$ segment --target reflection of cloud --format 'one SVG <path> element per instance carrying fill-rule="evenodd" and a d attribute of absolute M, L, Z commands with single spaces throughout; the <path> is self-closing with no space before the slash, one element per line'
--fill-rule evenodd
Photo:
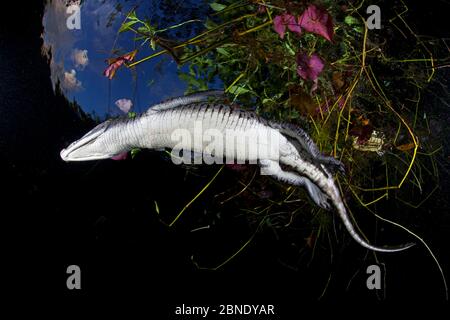
<path fill-rule="evenodd" d="M 42 52 L 47 54 L 48 57 L 51 52 L 51 59 L 50 63 L 52 84 L 55 85 L 58 80 L 61 81 L 61 88 L 68 90 L 76 90 L 81 88 L 81 83 L 76 78 L 76 73 L 66 72 L 64 65 L 64 59 L 70 57 L 77 33 L 67 28 L 66 21 L 68 16 L 66 11 L 67 9 L 65 1 L 61 0 L 55 0 L 47 2 L 43 19 L 44 32 L 42 37 L 44 41 Z"/>
<path fill-rule="evenodd" d="M 119 109 L 125 113 L 129 112 L 129 111 L 133 105 L 132 101 L 128 99 L 120 99 L 116 101 L 115 104 Z"/>
<path fill-rule="evenodd" d="M 76 91 L 82 88 L 82 84 L 81 81 L 78 80 L 76 76 L 76 72 L 73 68 L 70 72 L 64 72 L 64 78 L 62 83 L 62 87 L 67 90 L 72 91 Z"/>
<path fill-rule="evenodd" d="M 80 70 L 82 70 L 88 65 L 89 61 L 88 54 L 88 50 L 73 49 L 71 57 L 75 65 L 75 67 L 79 69 Z"/>
<path fill-rule="evenodd" d="M 67 29 L 66 21 L 68 16 L 66 12 L 66 6 L 63 0 L 54 0 L 47 3 L 43 19 L 44 30 L 43 37 L 45 47 L 52 50 L 53 58 L 57 60 L 61 60 L 69 55 L 72 49 L 75 39 L 76 31 Z"/>
<path fill-rule="evenodd" d="M 50 62 L 51 74 L 51 79 L 54 86 L 58 82 L 60 83 L 60 87 L 65 91 L 77 91 L 83 88 L 82 86 L 82 82 L 77 79 L 77 75 L 75 70 L 70 70 L 69 72 L 65 70 L 64 63 L 62 62 L 57 63 L 53 58 Z"/>
<path fill-rule="evenodd" d="M 79 4 L 80 0 L 52 0 L 47 2 L 43 19 L 44 31 L 42 37 L 44 41 L 42 48 L 42 54 L 50 58 L 51 78 L 54 86 L 59 80 L 62 86 L 66 83 L 66 89 L 79 88 L 76 81 L 71 81 L 77 76 L 72 73 L 71 69 L 77 70 L 78 72 L 84 70 L 88 64 L 95 63 L 96 58 L 94 50 L 109 51 L 112 47 L 116 31 L 118 30 L 117 24 L 123 20 L 123 13 L 116 11 L 115 1 L 94 0 L 88 1 L 82 1 L 81 10 L 82 30 L 69 30 L 67 27 L 67 19 L 71 15 L 67 13 L 67 6 L 73 4 Z M 84 48 L 76 48 L 75 44 L 83 37 L 89 37 L 89 41 Z M 107 26 L 111 16 L 115 16 L 114 22 L 113 26 Z M 88 49 L 91 56 L 92 57 L 88 57 Z"/>

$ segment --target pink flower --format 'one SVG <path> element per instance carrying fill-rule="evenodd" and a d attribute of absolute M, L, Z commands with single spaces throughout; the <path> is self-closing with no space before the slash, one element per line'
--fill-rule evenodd
<path fill-rule="evenodd" d="M 120 161 L 122 160 L 126 160 L 128 156 L 128 152 L 125 152 L 121 153 L 115 156 L 111 157 L 112 160 Z"/>
<path fill-rule="evenodd" d="M 334 34 L 333 23 L 331 17 L 325 9 L 316 7 L 315 5 L 309 5 L 308 7 L 299 18 L 299 23 L 300 27 L 305 29 L 306 31 L 320 35 L 326 39 L 331 42 Z"/>
<path fill-rule="evenodd" d="M 313 80 L 313 85 L 310 94 L 314 93 L 317 89 L 318 85 L 318 76 L 322 71 L 324 67 L 324 63 L 322 59 L 318 55 L 314 53 L 310 56 L 306 53 L 298 53 L 297 58 L 297 72 L 300 76 L 302 78 L 306 80 Z"/>
<path fill-rule="evenodd" d="M 301 29 L 299 24 L 294 16 L 286 13 L 284 13 L 284 14 L 276 16 L 273 20 L 274 24 L 274 28 L 277 33 L 279 34 L 281 39 L 283 39 L 285 34 L 286 29 L 286 25 L 290 31 L 300 34 L 301 33 Z"/>
<path fill-rule="evenodd" d="M 120 99 L 116 101 L 115 104 L 122 112 L 127 113 L 128 113 L 133 105 L 132 101 L 128 99 Z"/>
<path fill-rule="evenodd" d="M 316 81 L 319 75 L 322 71 L 324 67 L 324 63 L 322 59 L 315 53 L 310 56 L 306 53 L 298 53 L 297 58 L 297 72 L 303 79 L 308 80 Z"/>
<path fill-rule="evenodd" d="M 114 77 L 115 73 L 119 67 L 123 65 L 124 62 L 131 62 L 134 58 L 137 52 L 137 50 L 133 51 L 120 57 L 109 59 L 107 61 L 109 66 L 108 67 L 104 72 L 103 74 L 111 80 Z"/>

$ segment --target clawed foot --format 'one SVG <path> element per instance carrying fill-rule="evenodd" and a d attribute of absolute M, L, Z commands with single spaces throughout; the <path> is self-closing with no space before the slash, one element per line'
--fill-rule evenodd
<path fill-rule="evenodd" d="M 329 198 L 327 197 L 323 197 L 320 201 L 319 206 L 324 209 L 327 210 L 331 210 L 331 206 L 329 200 Z"/>
<path fill-rule="evenodd" d="M 325 157 L 318 159 L 320 163 L 324 164 L 330 170 L 334 173 L 336 172 L 340 172 L 341 174 L 345 176 L 345 167 L 343 163 L 339 160 L 333 157 Z"/>
<path fill-rule="evenodd" d="M 319 189 L 316 185 L 311 182 L 310 182 L 305 185 L 310 197 L 316 205 L 326 210 L 331 210 L 331 206 L 329 201 L 329 197 Z"/>

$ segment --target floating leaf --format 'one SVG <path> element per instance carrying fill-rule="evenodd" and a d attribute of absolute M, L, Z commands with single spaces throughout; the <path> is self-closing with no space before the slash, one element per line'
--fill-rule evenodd
<path fill-rule="evenodd" d="M 407 143 L 409 144 L 404 144 L 396 147 L 396 149 L 400 150 L 401 151 L 407 151 L 412 149 L 415 148 L 415 144 L 413 143 Z"/>
<path fill-rule="evenodd" d="M 288 50 L 290 54 L 294 56 L 295 55 L 295 51 L 289 43 L 290 42 L 287 41 L 283 42 L 284 47 Z"/>
<path fill-rule="evenodd" d="M 356 18 L 352 16 L 346 16 L 344 20 L 344 22 L 350 26 L 357 25 L 361 24 L 360 20 L 359 20 Z"/>
<path fill-rule="evenodd" d="M 310 95 L 302 90 L 298 90 L 297 92 L 292 93 L 291 97 L 290 98 L 290 105 L 297 110 L 299 110 L 301 114 L 306 115 L 312 115 L 318 107 L 316 101 L 312 99 Z"/>
<path fill-rule="evenodd" d="M 135 20 L 139 21 L 139 20 L 136 15 L 136 11 L 134 10 L 128 15 L 128 19 L 131 20 Z"/>
<path fill-rule="evenodd" d="M 128 30 L 130 27 L 139 22 L 140 21 L 133 20 L 131 21 L 129 21 L 121 25 L 120 30 L 119 28 L 119 33 L 121 33 Z"/>
<path fill-rule="evenodd" d="M 153 37 L 150 41 L 150 47 L 153 49 L 151 50 L 156 50 L 156 43 L 154 38 Z"/>
<path fill-rule="evenodd" d="M 340 91 L 344 86 L 345 85 L 345 81 L 344 81 L 342 72 L 333 72 L 332 77 L 332 81 L 333 87 L 334 87 L 336 91 Z"/>
<path fill-rule="evenodd" d="M 362 26 L 354 26 L 353 29 L 355 31 L 358 33 L 363 34 L 364 32 L 364 30 Z"/>
<path fill-rule="evenodd" d="M 229 55 L 230 57 L 230 53 L 227 50 L 222 47 L 218 47 L 217 49 L 216 47 L 217 52 L 223 55 L 228 57 Z"/>
<path fill-rule="evenodd" d="M 228 91 L 233 94 L 235 95 L 239 95 L 251 91 L 243 87 L 239 86 L 231 86 Z"/>
<path fill-rule="evenodd" d="M 141 150 L 140 148 L 133 148 L 130 153 L 131 153 L 131 158 L 134 159 L 135 157 Z"/>
<path fill-rule="evenodd" d="M 217 24 L 211 20 L 212 19 L 207 18 L 205 24 L 204 24 L 206 28 L 207 29 L 209 30 L 217 27 Z"/>
<path fill-rule="evenodd" d="M 159 206 L 158 205 L 157 201 L 154 201 L 155 206 L 155 210 L 158 215 L 160 214 Z"/>
<path fill-rule="evenodd" d="M 316 81 L 319 75 L 322 71 L 324 67 L 324 63 L 322 59 L 315 53 L 310 56 L 304 52 L 300 52 L 297 56 L 297 72 L 303 79 L 308 80 Z"/>
<path fill-rule="evenodd" d="M 217 11 L 215 12 L 221 11 L 226 8 L 226 5 L 221 4 L 217 3 L 213 2 L 215 3 L 210 3 L 210 7 L 215 11 Z"/>
<path fill-rule="evenodd" d="M 314 33 L 323 37 L 331 42 L 334 34 L 333 23 L 331 17 L 325 9 L 318 7 L 314 5 L 310 5 L 303 13 L 299 18 L 300 27 L 304 29 L 309 32 Z"/>
<path fill-rule="evenodd" d="M 282 16 L 278 15 L 273 19 L 274 25 L 274 29 L 279 35 L 281 39 L 283 39 L 285 34 L 286 27 L 283 23 L 283 21 Z"/>
<path fill-rule="evenodd" d="M 108 59 L 107 62 L 109 66 L 108 67 L 104 72 L 103 74 L 111 80 L 114 76 L 118 68 L 123 65 L 123 63 L 132 61 L 137 53 L 137 50 L 134 50 L 134 51 L 118 57 L 116 58 Z"/>
<path fill-rule="evenodd" d="M 294 16 L 286 13 L 281 15 L 276 16 L 273 20 L 274 26 L 275 31 L 279 34 L 280 38 L 283 39 L 285 34 L 286 28 L 286 27 L 291 31 L 300 34 L 301 30 L 300 26 Z"/>

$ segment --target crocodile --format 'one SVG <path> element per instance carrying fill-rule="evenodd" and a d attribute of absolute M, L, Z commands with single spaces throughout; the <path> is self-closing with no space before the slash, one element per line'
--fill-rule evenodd
<path fill-rule="evenodd" d="M 218 89 L 170 99 L 152 106 L 146 111 L 134 117 L 126 116 L 107 120 L 96 127 L 61 151 L 60 156 L 65 161 L 82 161 L 108 159 L 136 148 L 157 149 L 183 149 L 199 154 L 210 154 L 207 141 L 199 139 L 200 143 L 181 143 L 174 138 L 173 133 L 177 130 L 183 130 L 194 136 L 202 133 L 196 132 L 195 125 L 200 124 L 203 130 L 216 130 L 226 138 L 230 136 L 243 136 L 252 131 L 245 143 L 232 145 L 224 144 L 222 150 L 215 150 L 220 156 L 231 156 L 236 161 L 253 161 L 260 165 L 261 173 L 269 175 L 282 182 L 305 188 L 312 201 L 321 208 L 331 210 L 333 206 L 346 229 L 354 240 L 365 248 L 379 252 L 397 252 L 411 247 L 415 243 L 409 243 L 397 246 L 376 246 L 369 243 L 359 235 L 354 227 L 334 178 L 334 174 L 338 172 L 345 174 L 343 163 L 333 157 L 324 156 L 310 137 L 302 128 L 292 124 L 266 120 L 253 112 L 242 110 L 224 100 L 224 92 Z"/>

